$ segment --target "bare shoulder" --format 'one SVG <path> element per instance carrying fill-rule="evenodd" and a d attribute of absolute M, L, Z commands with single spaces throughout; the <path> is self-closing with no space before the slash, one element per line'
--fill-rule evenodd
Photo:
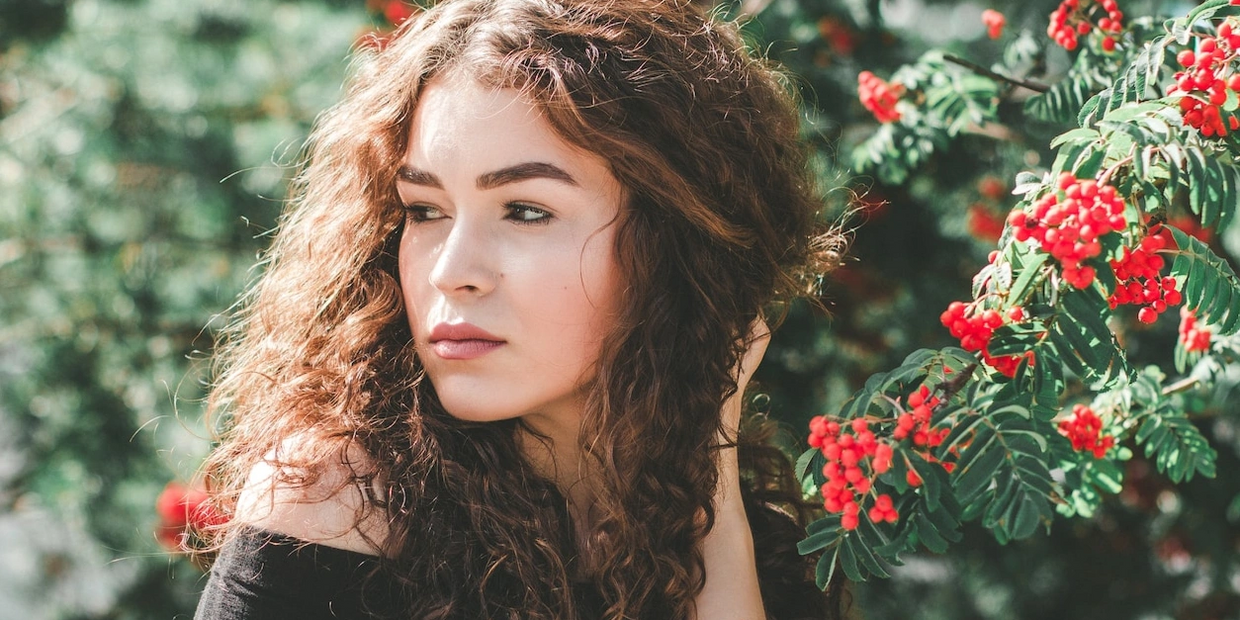
<path fill-rule="evenodd" d="M 235 517 L 238 522 L 327 546 L 378 556 L 387 536 L 387 521 L 381 510 L 368 506 L 365 490 L 351 480 L 354 472 L 364 472 L 373 464 L 361 446 L 351 445 L 342 451 L 339 459 L 329 460 L 317 480 L 308 485 L 296 484 L 301 472 L 283 470 L 275 464 L 277 454 L 271 454 L 252 468 L 245 487 L 238 499 Z M 293 455 L 300 448 L 296 439 L 283 442 L 279 452 Z"/>

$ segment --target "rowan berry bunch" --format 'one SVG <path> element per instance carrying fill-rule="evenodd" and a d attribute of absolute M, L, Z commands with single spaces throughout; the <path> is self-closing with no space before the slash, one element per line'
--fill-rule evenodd
<path fill-rule="evenodd" d="M 859 90 L 859 97 L 864 107 L 871 112 L 880 123 L 886 123 L 900 120 L 901 114 L 895 107 L 897 102 L 904 93 L 906 88 L 902 85 L 894 82 L 890 83 L 886 82 L 869 71 L 862 71 L 858 76 Z"/>
<path fill-rule="evenodd" d="M 987 9 L 983 11 L 981 16 L 983 23 L 987 28 L 988 37 L 992 39 L 999 39 L 1002 35 L 1002 31 L 1006 22 L 1005 16 L 1000 12 L 993 9 Z"/>
<path fill-rule="evenodd" d="M 1210 329 L 1197 320 L 1195 312 L 1187 308 L 1182 308 L 1180 312 L 1181 318 L 1181 323 L 1179 327 L 1179 339 L 1187 352 L 1205 352 L 1209 350 L 1212 333 Z"/>
<path fill-rule="evenodd" d="M 923 384 L 918 390 L 908 396 L 907 405 L 911 410 L 897 416 L 897 425 L 892 437 L 900 442 L 911 437 L 914 450 L 918 451 L 925 460 L 931 463 L 940 463 L 949 474 L 955 469 L 955 462 L 942 462 L 934 456 L 932 449 L 941 445 L 951 431 L 950 427 L 932 428 L 933 410 L 941 404 L 939 397 L 931 396 L 929 387 Z M 906 475 L 906 480 L 910 486 L 915 487 L 922 485 L 922 480 L 915 470 L 910 469 Z"/>
<path fill-rule="evenodd" d="M 1177 61 L 1184 69 L 1174 75 L 1176 82 L 1167 92 L 1181 92 L 1185 94 L 1179 101 L 1184 123 L 1197 129 L 1205 136 L 1226 136 L 1229 130 L 1240 130 L 1240 118 L 1228 113 L 1225 123 L 1222 108 L 1228 97 L 1229 90 L 1240 92 L 1240 75 L 1234 72 L 1232 65 L 1240 49 L 1240 32 L 1233 31 L 1234 23 L 1230 20 L 1225 20 L 1218 26 L 1215 37 L 1205 36 L 1197 43 L 1197 51 L 1186 49 L 1177 54 Z"/>
<path fill-rule="evenodd" d="M 366 5 L 368 12 L 376 16 L 381 15 L 385 23 L 384 27 L 367 29 L 359 35 L 357 42 L 359 46 L 380 50 L 385 49 L 391 41 L 394 29 L 413 16 L 420 10 L 417 6 L 408 3 L 403 0 L 367 0 Z"/>
<path fill-rule="evenodd" d="M 858 527 L 866 499 L 875 496 L 868 515 L 873 523 L 893 523 L 899 518 L 889 495 L 872 493 L 874 480 L 891 469 L 894 450 L 890 444 L 879 439 L 871 428 L 871 422 L 865 418 L 858 418 L 843 426 L 822 416 L 815 416 L 810 422 L 809 445 L 821 451 L 826 460 L 823 471 L 826 482 L 821 488 L 824 499 L 824 507 L 828 513 L 841 514 L 841 527 L 851 531 Z"/>
<path fill-rule="evenodd" d="M 227 517 L 216 511 L 209 502 L 208 495 L 204 489 L 188 486 L 175 481 L 168 483 L 157 499 L 155 508 L 160 520 L 155 537 L 168 549 L 180 551 L 189 551 L 197 540 L 197 536 L 211 528 L 227 523 Z"/>
<path fill-rule="evenodd" d="M 1102 248 L 1099 238 L 1126 227 L 1125 203 L 1113 186 L 1099 184 L 1091 179 L 1081 180 L 1066 171 L 1058 178 L 1057 191 L 1046 194 L 1033 204 L 1033 213 L 1015 209 L 1008 218 L 1008 222 L 1014 229 L 1015 240 L 1023 242 L 1031 239 L 1061 264 L 1063 279 L 1078 289 L 1087 288 L 1096 278 L 1096 269 L 1085 262 L 1101 254 Z"/>
<path fill-rule="evenodd" d="M 1060 46 L 1070 51 L 1075 50 L 1079 42 L 1079 36 L 1084 36 L 1096 30 L 1102 35 L 1101 48 L 1109 53 L 1114 50 L 1116 45 L 1116 37 L 1123 29 L 1123 13 L 1119 9 L 1115 0 L 1103 0 L 1096 2 L 1089 0 L 1063 0 L 1056 10 L 1051 13 L 1047 33 Z M 1101 15 L 1095 22 L 1090 18 L 1095 15 Z"/>
<path fill-rule="evenodd" d="M 1120 259 L 1109 262 L 1117 280 L 1115 292 L 1107 299 L 1112 309 L 1124 304 L 1141 306 L 1138 312 L 1138 319 L 1145 324 L 1153 323 L 1167 308 L 1181 303 L 1182 295 L 1174 278 L 1159 276 L 1166 261 L 1157 253 L 1166 246 L 1166 238 L 1160 234 L 1152 234 L 1145 237 L 1135 249 L 1124 247 Z"/>
<path fill-rule="evenodd" d="M 1102 435 L 1103 424 L 1101 418 L 1090 408 L 1082 404 L 1078 404 L 1073 407 L 1072 413 L 1059 423 L 1059 431 L 1070 440 L 1074 449 L 1078 451 L 1090 451 L 1097 460 L 1103 458 L 1108 450 L 1116 444 L 1113 436 Z"/>
<path fill-rule="evenodd" d="M 1022 355 L 992 356 L 987 348 L 995 330 L 1006 323 L 1004 315 L 993 309 L 988 309 L 978 312 L 979 305 L 975 302 L 971 304 L 958 301 L 951 303 L 940 316 L 941 323 L 948 328 L 952 336 L 960 340 L 961 347 L 967 351 L 981 353 L 983 362 L 1005 376 L 1013 377 L 1022 358 L 1032 360 L 1032 353 Z M 1012 307 L 1007 314 L 1007 318 L 1013 322 L 1023 321 L 1025 317 L 1023 309 L 1019 307 Z"/>

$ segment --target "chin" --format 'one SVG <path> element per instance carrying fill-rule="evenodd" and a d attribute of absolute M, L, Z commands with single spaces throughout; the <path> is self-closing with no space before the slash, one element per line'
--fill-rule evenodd
<path fill-rule="evenodd" d="M 479 390 L 464 390 L 448 388 L 436 390 L 439 400 L 445 411 L 451 416 L 460 420 L 474 422 L 495 422 L 520 417 L 521 412 L 512 408 L 511 403 L 498 398 L 491 397 Z"/>

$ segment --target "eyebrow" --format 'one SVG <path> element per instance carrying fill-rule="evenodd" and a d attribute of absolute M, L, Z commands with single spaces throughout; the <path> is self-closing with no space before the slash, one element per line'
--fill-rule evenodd
<path fill-rule="evenodd" d="M 504 185 L 539 178 L 549 179 L 575 186 L 580 186 L 575 178 L 560 167 L 544 162 L 527 162 L 480 174 L 476 180 L 476 187 L 481 190 L 491 189 Z M 419 185 L 443 189 L 443 183 L 432 173 L 406 165 L 401 166 L 397 175 L 399 180 Z"/>

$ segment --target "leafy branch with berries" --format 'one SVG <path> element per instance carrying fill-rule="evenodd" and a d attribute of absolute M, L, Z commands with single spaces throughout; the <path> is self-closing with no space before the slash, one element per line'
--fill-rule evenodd
<path fill-rule="evenodd" d="M 858 78 L 860 100 L 880 126 L 852 152 L 855 170 L 894 185 L 903 182 L 965 132 L 1004 139 L 1002 109 L 1017 100 L 1025 118 L 1076 125 L 1050 142 L 1057 154 L 1048 169 L 1019 173 L 1013 194 L 1019 198 L 1007 216 L 995 250 L 973 280 L 971 300 L 953 302 L 939 318 L 959 346 L 913 352 L 897 369 L 872 376 L 838 413 L 811 420 L 808 449 L 796 464 L 807 491 L 820 494 L 826 516 L 810 525 L 801 553 L 822 553 L 817 580 L 825 588 L 839 568 L 852 580 L 887 576 L 903 555 L 921 546 L 939 553 L 961 538 L 961 523 L 978 521 L 1001 542 L 1025 538 L 1050 525 L 1056 516 L 1092 516 L 1106 495 L 1120 491 L 1126 462 L 1139 450 L 1173 482 L 1215 475 L 1216 452 L 1175 399 L 1184 391 L 1206 389 L 1224 373 L 1240 369 L 1240 278 L 1199 236 L 1233 225 L 1240 194 L 1240 0 L 1210 0 L 1175 20 L 1128 19 L 1114 0 L 1064 0 L 1049 17 L 1048 40 L 1076 56 L 1062 81 L 1044 87 L 1033 73 L 1046 45 L 1028 32 L 1017 35 L 991 69 L 935 50 L 884 79 L 866 70 Z M 1133 313 L 1139 324 L 1152 324 L 1173 307 L 1181 322 L 1175 349 L 1175 379 L 1158 366 L 1135 367 L 1113 325 Z M 1185 209 L 1200 219 L 1200 227 L 1172 226 L 1168 213 L 1172 207 Z M 992 39 L 1002 37 L 1004 16 L 989 10 L 981 17 Z"/>

